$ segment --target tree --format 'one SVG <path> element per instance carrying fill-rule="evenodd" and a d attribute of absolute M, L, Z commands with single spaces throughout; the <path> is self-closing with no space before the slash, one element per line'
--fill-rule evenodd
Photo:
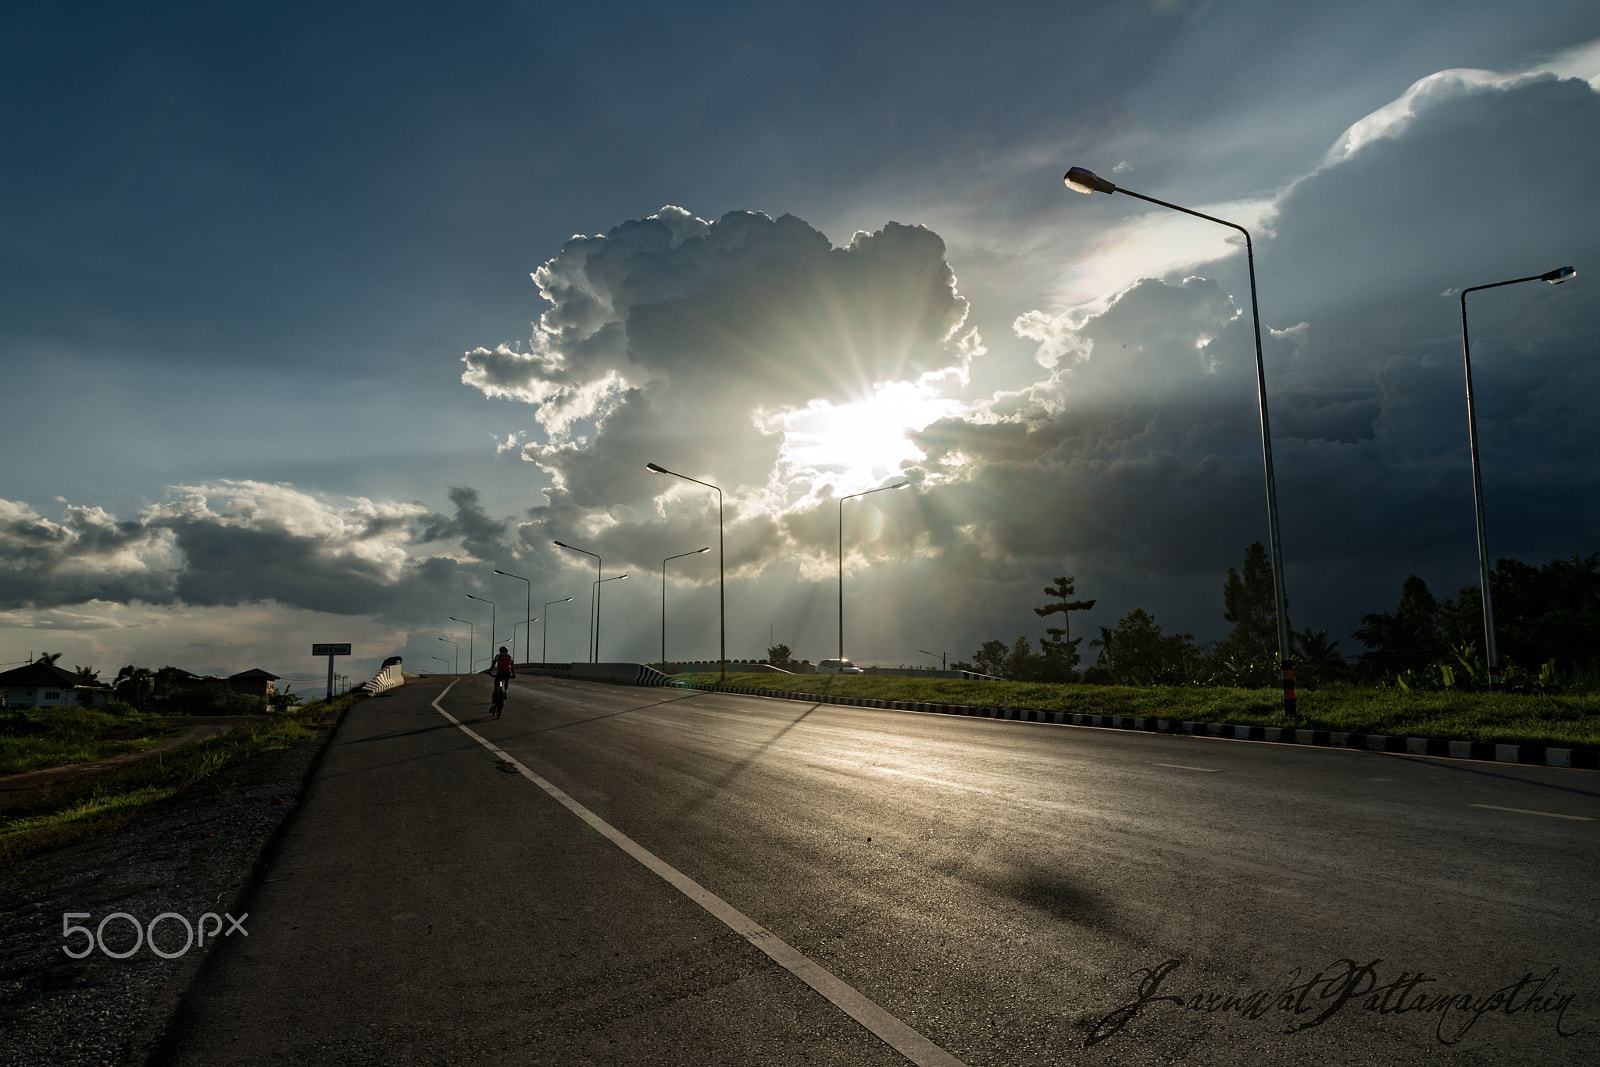
<path fill-rule="evenodd" d="M 118 698 L 136 707 L 142 707 L 147 704 L 154 689 L 154 677 L 148 669 L 130 664 L 120 669 L 113 683 L 113 689 Z"/>
<path fill-rule="evenodd" d="M 1045 656 L 1033 653 L 1029 639 L 1019 635 L 1004 659 L 1001 673 L 1007 680 L 1020 681 L 1037 681 L 1050 680 L 1045 677 L 1046 667 Z"/>
<path fill-rule="evenodd" d="M 1229 567 L 1223 591 L 1225 621 L 1234 624 L 1233 630 L 1222 643 L 1219 653 L 1251 662 L 1276 662 L 1278 657 L 1276 588 L 1266 550 L 1259 540 L 1246 547 L 1242 570 Z"/>
<path fill-rule="evenodd" d="M 1295 649 L 1297 680 L 1301 680 L 1311 687 L 1341 677 L 1349 669 L 1337 649 L 1340 642 L 1327 640 L 1327 631 L 1313 631 L 1307 628 L 1291 635 Z"/>
<path fill-rule="evenodd" d="M 1137 607 L 1121 619 L 1115 628 L 1109 632 L 1102 628 L 1102 637 L 1092 643 L 1102 648 L 1099 665 L 1108 668 L 1117 679 L 1125 684 L 1154 684 L 1160 681 L 1182 679 L 1198 657 L 1192 634 L 1164 634 L 1152 615 Z"/>
<path fill-rule="evenodd" d="M 1054 578 L 1054 584 L 1044 589 L 1045 595 L 1054 598 L 1054 602 L 1035 608 L 1035 614 L 1045 618 L 1058 613 L 1062 615 L 1061 627 L 1047 627 L 1048 638 L 1041 642 L 1041 651 L 1046 663 L 1045 673 L 1052 676 L 1059 675 L 1063 681 L 1072 675 L 1081 658 L 1078 647 L 1083 638 L 1070 638 L 1070 613 L 1074 611 L 1092 610 L 1097 600 L 1075 600 L 1075 579 L 1067 575 Z"/>
<path fill-rule="evenodd" d="M 58 661 L 63 654 L 59 652 L 51 653 L 41 653 L 35 662 L 40 664 L 53 665 Z"/>
<path fill-rule="evenodd" d="M 1553 660 L 1566 669 L 1600 664 L 1600 552 L 1589 556 L 1558 560 L 1537 568 L 1513 559 L 1499 559 L 1490 577 L 1498 651 L 1502 657 L 1527 667 Z"/>
<path fill-rule="evenodd" d="M 999 677 L 1005 677 L 1005 664 L 1010 651 L 1003 641 L 991 640 L 983 643 L 982 647 L 973 655 L 973 661 L 981 672 Z"/>
<path fill-rule="evenodd" d="M 768 662 L 776 668 L 787 670 L 793 665 L 791 648 L 785 644 L 777 644 L 768 648 L 767 653 Z"/>
<path fill-rule="evenodd" d="M 1424 670 L 1450 651 L 1439 628 L 1440 605 L 1420 577 L 1410 574 L 1403 584 L 1399 602 L 1393 612 L 1368 613 L 1362 617 L 1362 626 L 1352 635 L 1369 650 L 1361 656 L 1362 666 L 1373 674 L 1384 676 Z"/>
<path fill-rule="evenodd" d="M 97 669 L 92 666 L 87 666 L 74 665 L 74 672 L 79 679 L 79 683 L 85 685 L 96 686 L 100 684 Z"/>

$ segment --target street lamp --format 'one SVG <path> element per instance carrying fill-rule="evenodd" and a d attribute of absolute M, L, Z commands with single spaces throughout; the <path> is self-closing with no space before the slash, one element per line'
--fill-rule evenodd
<path fill-rule="evenodd" d="M 530 648 L 531 638 L 531 622 L 536 620 L 531 615 L 531 581 L 526 578 L 509 573 L 495 568 L 494 573 L 524 581 L 527 585 L 527 608 L 525 624 L 528 628 L 525 632 L 525 660 L 531 662 Z M 514 646 L 514 630 L 513 632 L 513 648 Z"/>
<path fill-rule="evenodd" d="M 1248 231 L 1241 225 L 1121 188 L 1084 168 L 1072 167 L 1063 178 L 1068 188 L 1084 194 L 1117 192 L 1235 229 L 1243 235 L 1246 242 L 1248 271 L 1251 290 L 1259 406 L 1268 511 L 1270 548 L 1275 590 L 1275 602 L 1285 716 L 1292 720 L 1297 719 L 1296 702 L 1287 612 L 1287 601 L 1279 533 L 1277 506 L 1270 440 L 1270 433 L 1252 240 Z"/>
<path fill-rule="evenodd" d="M 625 579 L 629 575 L 625 573 L 613 577 L 597 580 L 594 584 L 593 602 L 595 606 L 594 637 L 594 662 L 599 662 L 598 655 L 600 648 L 599 614 L 598 610 L 600 594 L 600 586 L 605 582 Z"/>
<path fill-rule="evenodd" d="M 710 548 L 706 546 L 696 550 L 667 557 L 663 559 L 662 578 L 662 629 L 661 662 L 664 669 L 666 662 L 665 638 L 666 630 L 666 563 L 672 559 L 709 552 Z"/>
<path fill-rule="evenodd" d="M 442 657 L 434 656 L 430 656 L 430 658 L 445 663 L 447 668 L 449 668 L 450 664 L 448 660 L 446 660 Z"/>
<path fill-rule="evenodd" d="M 596 649 L 595 632 L 597 620 L 597 611 L 598 583 L 592 588 L 591 603 L 591 621 L 589 638 L 590 642 L 589 650 L 591 655 L 591 663 L 596 662 L 597 653 Z M 593 556 L 597 561 L 597 582 L 600 577 L 602 561 L 600 555 L 571 546 L 557 540 L 552 543 L 559 547 Z"/>
<path fill-rule="evenodd" d="M 472 622 L 465 620 L 461 620 L 455 617 L 448 617 L 450 621 L 454 621 L 465 624 L 469 626 L 469 673 L 471 673 L 475 659 L 475 628 Z"/>
<path fill-rule="evenodd" d="M 725 600 L 725 559 L 723 533 L 723 493 L 720 487 L 666 469 L 654 463 L 647 463 L 647 469 L 655 473 L 671 475 L 715 490 L 718 495 L 719 519 L 719 629 L 720 633 L 719 648 L 719 663 L 721 680 L 725 682 L 727 661 L 726 651 Z"/>
<path fill-rule="evenodd" d="M 1469 430 L 1469 438 L 1480 571 L 1480 586 L 1484 623 L 1486 660 L 1491 690 L 1498 682 L 1498 669 L 1489 578 L 1489 565 L 1479 460 L 1479 452 L 1472 384 L 1466 305 L 1466 297 L 1469 292 L 1537 280 L 1558 284 L 1575 276 L 1576 272 L 1572 266 L 1564 266 L 1541 274 L 1462 289 L 1460 296 L 1465 380 Z"/>
<path fill-rule="evenodd" d="M 926 654 L 930 656 L 938 656 L 941 660 L 941 670 L 945 670 L 947 662 L 947 653 L 936 653 L 926 650 L 917 649 L 918 653 Z"/>
<path fill-rule="evenodd" d="M 496 632 L 497 628 L 495 620 L 495 602 L 470 594 L 466 594 L 467 598 L 491 604 L 491 651 L 498 640 Z M 492 650 L 490 658 L 492 663 L 494 653 Z"/>
<path fill-rule="evenodd" d="M 844 659 L 843 622 L 844 618 L 843 577 L 842 565 L 843 555 L 842 528 L 842 505 L 845 500 L 872 494 L 877 492 L 902 488 L 910 484 L 909 480 L 838 498 L 838 518 L 839 544 L 838 565 L 839 665 L 839 672 L 843 673 Z"/>
<path fill-rule="evenodd" d="M 544 619 L 544 624 L 542 627 L 542 650 L 541 663 L 547 662 L 548 614 L 548 608 L 553 605 L 570 602 L 574 599 L 570 597 L 561 600 L 544 603 L 544 609 L 547 613 Z"/>
<path fill-rule="evenodd" d="M 527 638 L 527 634 L 531 634 L 531 621 L 539 621 L 536 617 L 525 621 L 516 621 L 513 625 L 513 632 L 511 640 L 511 647 L 514 651 L 515 637 L 515 631 L 517 627 L 528 626 L 529 628 L 525 637 L 525 656 L 526 656 L 529 643 Z"/>

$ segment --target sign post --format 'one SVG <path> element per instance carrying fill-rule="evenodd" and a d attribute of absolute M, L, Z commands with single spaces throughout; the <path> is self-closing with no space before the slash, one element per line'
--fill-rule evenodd
<path fill-rule="evenodd" d="M 314 643 L 312 647 L 312 655 L 317 656 L 327 655 L 328 659 L 327 694 L 325 699 L 330 699 L 333 695 L 334 669 L 334 657 L 342 655 L 347 656 L 351 654 L 352 646 L 348 643 Z"/>

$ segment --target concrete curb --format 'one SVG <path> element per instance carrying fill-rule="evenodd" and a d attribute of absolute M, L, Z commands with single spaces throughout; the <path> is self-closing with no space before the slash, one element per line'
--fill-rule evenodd
<path fill-rule="evenodd" d="M 1566 768 L 1600 770 L 1600 749 L 1567 748 L 1538 744 L 1503 744 L 1306 729 L 1253 726 L 1172 719 L 1083 714 L 1036 709 L 909 702 L 780 691 L 753 687 L 674 683 L 682 688 L 812 702 L 923 713 L 945 714 L 1082 727 L 1120 729 L 1272 743 L 1342 748 L 1444 758 Z"/>

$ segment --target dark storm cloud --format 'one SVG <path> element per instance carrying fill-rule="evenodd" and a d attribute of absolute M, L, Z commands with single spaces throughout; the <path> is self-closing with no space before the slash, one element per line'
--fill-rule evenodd
<path fill-rule="evenodd" d="M 1285 557 L 1309 612 L 1373 610 L 1385 601 L 1355 605 L 1346 578 L 1357 573 L 1375 591 L 1411 571 L 1426 571 L 1448 594 L 1471 581 L 1473 549 L 1457 290 L 1576 264 L 1580 277 L 1558 288 L 1534 283 L 1471 295 L 1474 368 L 1493 550 L 1536 560 L 1593 550 L 1600 541 L 1599 311 L 1591 295 L 1600 249 L 1592 176 L 1600 165 L 1600 94 L 1583 82 L 1542 77 L 1494 80 L 1439 76 L 1287 192 L 1257 249 Z M 1246 280 L 1238 256 L 1203 267 L 1200 278 L 1139 282 L 1095 314 L 1047 322 L 1037 315 L 1019 321 L 1019 332 L 1038 341 L 1050 378 L 991 402 L 972 418 L 943 420 L 917 436 L 954 536 L 968 539 L 993 566 L 1021 561 L 1037 570 L 1063 558 L 1149 574 L 1219 573 L 1267 530 Z"/>

